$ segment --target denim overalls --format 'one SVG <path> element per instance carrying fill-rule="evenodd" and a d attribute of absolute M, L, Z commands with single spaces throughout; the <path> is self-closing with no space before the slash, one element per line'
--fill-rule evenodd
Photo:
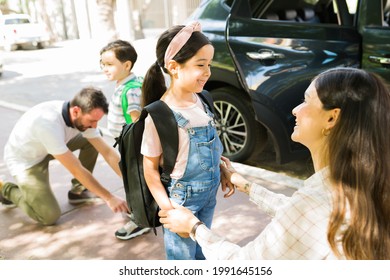
<path fill-rule="evenodd" d="M 167 189 L 169 198 L 179 204 L 188 208 L 210 229 L 216 203 L 216 196 L 220 183 L 220 159 L 223 149 L 221 142 L 218 136 L 214 121 L 210 120 L 207 126 L 197 127 L 188 127 L 189 121 L 183 117 L 180 113 L 174 112 L 176 120 L 180 129 L 185 129 L 188 133 L 190 145 L 187 166 L 181 179 L 172 179 Z M 172 260 L 183 260 L 205 259 L 203 254 L 199 245 L 190 238 L 182 238 L 177 234 L 164 229 L 164 241 L 167 259 Z M 202 101 L 208 115 L 212 118 L 213 116 L 206 104 Z"/>

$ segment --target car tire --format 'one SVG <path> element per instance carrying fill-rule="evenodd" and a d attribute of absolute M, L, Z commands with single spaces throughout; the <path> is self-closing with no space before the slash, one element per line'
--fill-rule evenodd
<path fill-rule="evenodd" d="M 267 143 L 267 130 L 255 120 L 254 114 L 251 103 L 249 101 L 241 92 L 234 88 L 228 87 L 214 89 L 210 91 L 214 100 L 214 106 L 217 117 L 217 127 L 218 133 L 224 147 L 223 155 L 236 162 L 245 162 L 250 156 L 263 150 Z"/>
<path fill-rule="evenodd" d="M 44 49 L 45 47 L 44 43 L 42 42 L 38 42 L 36 46 L 36 49 L 41 50 L 39 49 Z"/>

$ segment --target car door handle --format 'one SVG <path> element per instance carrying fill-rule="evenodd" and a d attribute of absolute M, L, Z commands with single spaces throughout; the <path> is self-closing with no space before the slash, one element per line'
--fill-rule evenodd
<path fill-rule="evenodd" d="M 386 57 L 373 56 L 369 56 L 369 59 L 371 62 L 380 64 L 386 67 L 390 67 L 390 58 Z"/>
<path fill-rule="evenodd" d="M 257 52 L 247 52 L 246 55 L 250 58 L 256 60 L 261 60 L 259 61 L 268 60 L 274 60 L 279 58 L 283 58 L 286 57 L 282 54 L 273 52 L 272 50 L 260 50 Z"/>

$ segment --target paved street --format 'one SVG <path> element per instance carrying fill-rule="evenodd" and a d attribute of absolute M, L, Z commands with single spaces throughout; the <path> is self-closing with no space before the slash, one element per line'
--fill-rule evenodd
<path fill-rule="evenodd" d="M 39 226 L 30 220 L 17 209 L 6 209 L 0 206 L 0 259 L 16 260 L 37 259 L 62 259 L 66 260 L 79 259 L 129 259 L 158 260 L 165 259 L 164 254 L 161 227 L 156 237 L 153 232 L 129 241 L 119 241 L 114 236 L 115 230 L 122 226 L 124 221 L 121 215 L 112 213 L 104 203 L 91 204 L 78 207 L 71 206 L 67 201 L 67 192 L 70 186 L 70 173 L 53 160 L 50 167 L 51 180 L 54 192 L 60 203 L 63 214 L 57 225 L 46 227 Z M 68 100 L 84 86 L 91 85 L 102 88 L 107 97 L 111 95 L 114 85 L 106 80 L 99 68 L 99 52 L 101 45 L 93 42 L 73 41 L 59 44 L 43 50 L 31 50 L 2 53 L 4 62 L 4 72 L 0 80 L 0 113 L 2 117 L 0 140 L 0 175 L 8 180 L 12 180 L 3 161 L 3 147 L 14 124 L 27 108 L 44 101 L 56 99 Z M 260 212 L 241 192 L 228 199 L 223 199 L 223 193 L 219 192 L 216 212 L 213 229 L 230 240 L 242 245 L 256 237 L 270 219 Z M 290 195 L 302 184 L 300 180 L 270 171 L 241 164 L 234 164 L 238 170 L 270 189 Z M 107 188 L 120 196 L 124 196 L 122 182 L 99 156 L 94 174 Z M 138 61 L 141 68 L 151 63 L 142 63 L 142 53 Z M 105 128 L 105 118 L 100 125 Z M 114 140 L 106 137 L 108 142 Z"/>

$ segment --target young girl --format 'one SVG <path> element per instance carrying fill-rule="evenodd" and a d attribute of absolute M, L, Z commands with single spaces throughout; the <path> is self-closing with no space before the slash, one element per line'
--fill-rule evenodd
<path fill-rule="evenodd" d="M 205 35 L 201 33 L 199 23 L 193 23 L 186 26 L 175 26 L 163 33 L 157 43 L 156 50 L 157 62 L 149 68 L 144 80 L 142 100 L 144 106 L 161 98 L 173 111 L 178 125 L 179 137 L 179 148 L 175 166 L 171 176 L 171 181 L 166 187 L 161 183 L 159 169 L 162 157 L 162 147 L 154 123 L 150 116 L 146 117 L 141 152 L 144 156 L 143 166 L 146 181 L 154 198 L 161 209 L 172 209 L 171 200 L 187 207 L 202 221 L 210 227 L 216 203 L 216 195 L 220 180 L 220 169 L 219 165 L 222 152 L 222 145 L 218 137 L 211 111 L 201 100 L 196 93 L 201 92 L 210 75 L 210 66 L 214 52 L 213 47 Z M 205 259 L 199 246 L 186 235 L 180 236 L 164 229 L 164 240 L 167 259 Z M 166 88 L 162 71 L 170 76 L 170 87 Z"/>
<path fill-rule="evenodd" d="M 139 118 L 141 107 L 140 102 L 142 79 L 138 77 L 131 71 L 137 59 L 137 52 L 129 42 L 121 40 L 117 40 L 110 43 L 100 51 L 100 61 L 101 67 L 104 73 L 110 81 L 116 81 L 115 91 L 111 98 L 109 105 L 109 111 L 107 116 L 108 128 L 113 137 L 118 138 L 124 124 L 135 121 Z M 150 231 L 150 228 L 140 228 L 131 220 L 114 234 L 118 239 L 127 240 Z M 126 102 L 125 109 L 122 105 Z"/>

